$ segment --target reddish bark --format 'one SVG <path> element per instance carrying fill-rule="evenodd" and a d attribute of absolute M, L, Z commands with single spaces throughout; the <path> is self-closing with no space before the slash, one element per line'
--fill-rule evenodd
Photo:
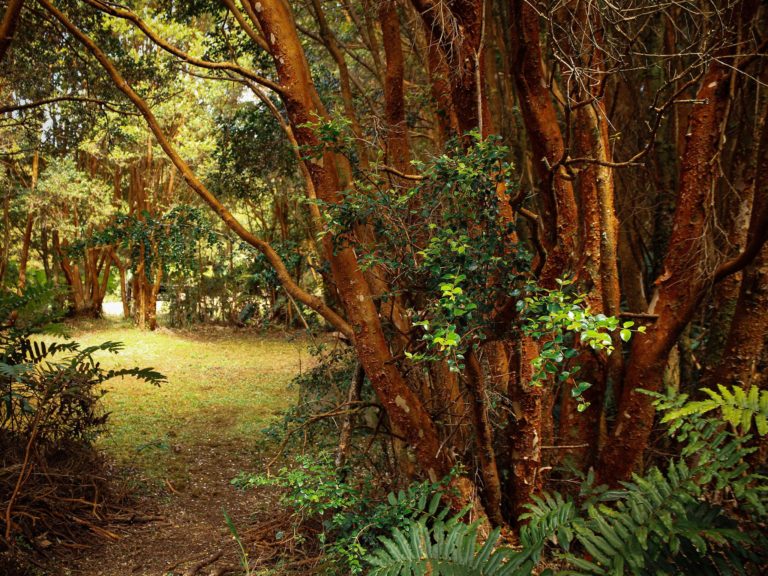
<path fill-rule="evenodd" d="M 17 27 L 19 18 L 24 0 L 8 0 L 8 4 L 4 13 L 2 21 L 0 21 L 0 63 L 4 58 L 10 46 Z"/>
<path fill-rule="evenodd" d="M 754 260 L 743 272 L 739 294 L 724 350 L 724 355 L 715 374 L 714 383 L 734 383 L 748 388 L 757 382 L 759 377 L 757 366 L 762 357 L 768 330 L 768 244 L 762 239 L 762 247 Z M 749 250 L 750 242 L 761 242 L 754 238 L 764 232 L 768 225 L 765 219 L 768 212 L 768 124 L 763 123 L 756 158 L 756 168 L 751 215 L 746 240 L 747 246 L 742 254 Z M 735 259 L 743 257 L 739 255 Z"/>
<path fill-rule="evenodd" d="M 27 216 L 22 241 L 22 245 L 19 263 L 18 280 L 18 286 L 19 292 L 23 292 L 26 285 L 26 277 L 32 233 L 35 217 L 33 212 L 31 209 Z"/>
<path fill-rule="evenodd" d="M 486 95 L 484 91 L 484 2 L 480 0 L 458 0 L 448 3 L 437 0 L 412 0 L 413 5 L 419 13 L 440 50 L 448 68 L 452 104 L 457 116 L 459 133 L 463 134 L 478 127 L 483 137 L 493 133 L 492 121 L 488 108 Z"/>
<path fill-rule="evenodd" d="M 502 493 L 500 477 L 496 462 L 493 438 L 493 430 L 488 414 L 486 398 L 486 382 L 481 365 L 474 350 L 470 350 L 466 358 L 466 378 L 467 386 L 472 402 L 472 414 L 475 437 L 476 455 L 480 465 L 480 475 L 482 479 L 482 499 L 484 507 L 490 521 L 496 526 L 504 525 L 504 521 L 501 511 L 501 497 Z"/>
<path fill-rule="evenodd" d="M 111 263 L 110 248 L 86 248 L 83 256 L 82 265 L 70 257 L 68 240 L 60 240 L 58 231 L 54 230 L 53 235 L 53 246 L 61 269 L 70 293 L 73 314 L 96 317 L 100 317 L 102 313 L 102 306 L 106 291 Z"/>
<path fill-rule="evenodd" d="M 35 217 L 34 210 L 31 206 L 28 210 L 24 232 L 22 239 L 22 246 L 19 264 L 18 289 L 22 294 L 26 286 L 26 277 L 32 233 Z M 31 181 L 30 189 L 34 190 L 37 184 L 39 173 L 39 152 L 35 151 L 33 158 Z"/>
<path fill-rule="evenodd" d="M 436 479 L 448 473 L 451 465 L 450 459 L 440 446 L 435 426 L 420 400 L 408 386 L 394 363 L 371 292 L 350 246 L 333 246 L 333 241 L 327 234 L 322 242 L 348 319 L 354 330 L 354 343 L 358 357 L 378 397 L 394 426 L 401 430 L 413 448 L 419 463 L 430 478 Z M 275 0 L 261 3 L 256 15 L 267 37 L 283 91 L 282 97 L 299 145 L 316 147 L 318 142 L 315 132 L 306 124 L 321 112 L 314 105 L 313 95 L 314 89 L 307 64 L 290 11 L 282 2 Z M 318 198 L 326 202 L 334 203 L 340 201 L 335 155 L 327 150 L 321 158 L 312 162 L 309 168 Z"/>
<path fill-rule="evenodd" d="M 450 86 L 447 80 L 449 73 L 447 66 L 441 55 L 432 31 L 428 24 L 424 23 L 425 32 L 427 43 L 426 49 L 427 53 L 427 68 L 430 85 L 430 91 L 436 107 L 436 123 L 438 136 L 437 140 L 439 148 L 443 148 L 447 140 L 459 132 L 458 118 L 450 94 Z"/>
<path fill-rule="evenodd" d="M 557 277 L 569 268 L 570 259 L 576 251 L 577 225 L 577 208 L 572 184 L 559 164 L 563 159 L 565 147 L 557 116 L 543 71 L 539 19 L 538 14 L 526 0 L 512 0 L 513 37 L 512 52 L 514 77 L 521 112 L 534 157 L 533 165 L 539 180 L 540 194 L 544 232 L 542 242 L 547 251 L 547 267 L 551 272 L 545 272 L 545 276 Z"/>
<path fill-rule="evenodd" d="M 387 124 L 386 147 L 387 163 L 403 173 L 408 173 L 410 166 L 410 152 L 408 142 L 403 83 L 404 75 L 403 53 L 401 44 L 400 23 L 395 0 L 383 0 L 379 7 L 379 19 L 382 31 L 383 43 L 386 59 L 386 70 L 384 87 L 385 105 L 385 116 Z"/>
<path fill-rule="evenodd" d="M 531 501 L 531 496 L 541 490 L 542 482 L 541 469 L 541 427 L 543 387 L 531 385 L 532 377 L 532 361 L 539 353 L 539 343 L 525 337 L 515 345 L 514 360 L 514 370 L 515 376 L 510 382 L 509 400 L 512 414 L 512 419 L 508 426 L 506 439 L 509 450 L 510 472 L 508 482 L 508 494 L 513 520 L 517 518 L 526 511 L 525 505 Z"/>
<path fill-rule="evenodd" d="M 724 350 L 724 354 L 713 379 L 713 383 L 734 384 L 747 388 L 758 383 L 760 376 L 758 365 L 762 358 L 768 331 L 768 244 L 765 244 L 753 263 L 744 270 L 739 295 Z"/>
<path fill-rule="evenodd" d="M 656 304 L 649 312 L 658 314 L 658 320 L 648 328 L 646 333 L 634 336 L 631 354 L 626 370 L 615 423 L 600 458 L 599 479 L 613 486 L 628 478 L 647 446 L 654 418 L 654 410 L 649 396 L 639 393 L 638 389 L 660 390 L 667 356 L 703 298 L 707 285 L 711 282 L 713 265 L 705 260 L 705 228 L 710 218 L 709 205 L 706 201 L 716 177 L 711 159 L 716 155 L 729 93 L 730 68 L 713 59 L 704 77 L 696 98 L 703 103 L 694 108 L 689 119 L 688 139 L 682 159 L 674 226 L 662 273 L 656 282 L 657 291 Z"/>
<path fill-rule="evenodd" d="M 0 249 L 0 286 L 2 285 L 5 275 L 9 258 L 10 240 L 10 192 L 6 190 L 3 197 L 3 243 Z"/>

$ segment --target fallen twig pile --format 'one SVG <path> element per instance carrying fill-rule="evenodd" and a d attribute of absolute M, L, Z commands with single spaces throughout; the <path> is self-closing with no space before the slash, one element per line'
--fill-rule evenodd
<path fill-rule="evenodd" d="M 156 516 L 141 515 L 131 510 L 127 493 L 116 483 L 108 480 L 109 470 L 104 462 L 94 450 L 75 443 L 69 443 L 54 450 L 46 450 L 39 446 L 30 449 L 0 438 L 0 527 L 0 568 L 4 568 L 4 564 L 38 564 L 48 559 L 55 548 L 60 558 L 62 549 L 75 552 L 87 548 L 96 540 L 115 540 L 120 538 L 114 527 L 119 524 L 158 520 Z"/>

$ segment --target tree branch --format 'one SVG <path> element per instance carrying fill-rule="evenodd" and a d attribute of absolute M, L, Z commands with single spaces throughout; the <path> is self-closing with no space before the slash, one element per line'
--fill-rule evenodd
<path fill-rule="evenodd" d="M 0 61 L 1 63 L 11 43 L 18 23 L 19 17 L 24 0 L 9 0 L 6 10 L 0 23 Z"/>
<path fill-rule="evenodd" d="M 232 14 L 240 26 L 251 39 L 265 51 L 269 52 L 269 48 L 263 36 L 259 33 L 247 22 L 242 13 L 235 4 L 233 0 L 220 0 Z M 248 10 L 248 0 L 244 0 L 243 4 Z"/>
<path fill-rule="evenodd" d="M 346 321 L 319 298 L 305 291 L 295 283 L 282 260 L 269 243 L 257 237 L 247 230 L 207 188 L 197 176 L 188 164 L 184 161 L 166 136 L 158 121 L 146 103 L 133 89 L 102 50 L 96 45 L 94 41 L 80 30 L 60 11 L 47 0 L 37 0 L 40 4 L 58 20 L 74 37 L 78 39 L 99 62 L 115 84 L 131 101 L 141 113 L 158 142 L 169 158 L 181 173 L 187 183 L 240 238 L 260 251 L 268 260 L 286 291 L 299 301 L 313 309 L 352 341 L 356 338 L 353 329 Z"/>
<path fill-rule="evenodd" d="M 188 63 L 202 68 L 231 71 L 269 88 L 277 93 L 282 94 L 283 90 L 278 84 L 251 71 L 233 62 L 214 62 L 196 58 L 169 43 L 162 38 L 153 30 L 137 15 L 132 11 L 114 6 L 100 0 L 83 0 L 98 10 L 116 17 L 130 21 L 137 27 L 154 43 L 161 48 Z"/>
<path fill-rule="evenodd" d="M 113 107 L 108 101 L 96 98 L 75 96 L 57 96 L 23 104 L 0 106 L 0 115 L 12 112 L 30 109 L 58 102 L 65 101 L 87 102 L 99 104 L 112 111 L 121 114 L 140 115 L 140 113 L 123 110 Z"/>
<path fill-rule="evenodd" d="M 768 123 L 763 128 L 758 146 L 757 165 L 757 172 L 755 176 L 755 186 L 750 220 L 745 247 L 743 251 L 733 258 L 721 264 L 715 271 L 714 281 L 717 282 L 749 265 L 756 257 L 768 239 L 768 165 Z"/>

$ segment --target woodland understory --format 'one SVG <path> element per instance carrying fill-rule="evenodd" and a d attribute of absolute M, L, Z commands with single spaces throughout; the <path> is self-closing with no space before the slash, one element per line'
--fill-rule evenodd
<path fill-rule="evenodd" d="M 7 0 L 0 10 L 0 307 L 3 444 L 28 447 L 4 460 L 4 547 L 28 520 L 12 515 L 36 441 L 50 451 L 60 437 L 39 432 L 52 376 L 49 350 L 32 349 L 44 316 L 59 308 L 70 316 L 99 316 L 108 295 L 119 296 L 125 318 L 150 331 L 158 327 L 157 302 L 165 301 L 172 326 L 216 322 L 248 327 L 301 329 L 342 344 L 320 353 L 320 367 L 301 382 L 302 402 L 286 419 L 279 451 L 300 450 L 315 433 L 318 468 L 297 457 L 319 506 L 290 472 L 240 477 L 240 486 L 279 486 L 317 546 L 349 571 L 382 574 L 515 574 L 566 569 L 586 574 L 759 573 L 766 563 L 766 444 L 768 405 L 768 32 L 766 4 L 757 0 L 334 0 L 130 0 Z M 75 348 L 65 348 L 68 378 L 85 378 L 91 391 L 112 376 Z M 160 382 L 162 375 L 136 368 L 132 376 Z M 358 523 L 368 513 L 382 522 L 373 530 Z M 357 520 L 339 513 L 347 506 L 357 510 Z"/>

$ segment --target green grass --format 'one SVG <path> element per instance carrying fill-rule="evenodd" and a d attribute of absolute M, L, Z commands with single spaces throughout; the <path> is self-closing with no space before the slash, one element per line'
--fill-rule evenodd
<path fill-rule="evenodd" d="M 119 355 L 104 354 L 102 364 L 107 367 L 153 367 L 167 376 L 169 382 L 158 387 L 129 378 L 110 381 L 105 386 L 104 406 L 111 413 L 108 432 L 96 443 L 121 465 L 137 469 L 149 480 L 185 481 L 191 452 L 180 448 L 226 447 L 233 451 L 251 451 L 259 442 L 260 431 L 295 401 L 296 392 L 288 388 L 290 380 L 312 360 L 306 351 L 307 339 L 276 335 L 260 335 L 247 332 L 207 327 L 186 331 L 159 330 L 155 332 L 140 331 L 127 324 L 104 320 L 79 324 L 72 329 L 72 336 L 83 344 L 97 344 L 108 340 L 124 342 L 125 348 Z"/>

